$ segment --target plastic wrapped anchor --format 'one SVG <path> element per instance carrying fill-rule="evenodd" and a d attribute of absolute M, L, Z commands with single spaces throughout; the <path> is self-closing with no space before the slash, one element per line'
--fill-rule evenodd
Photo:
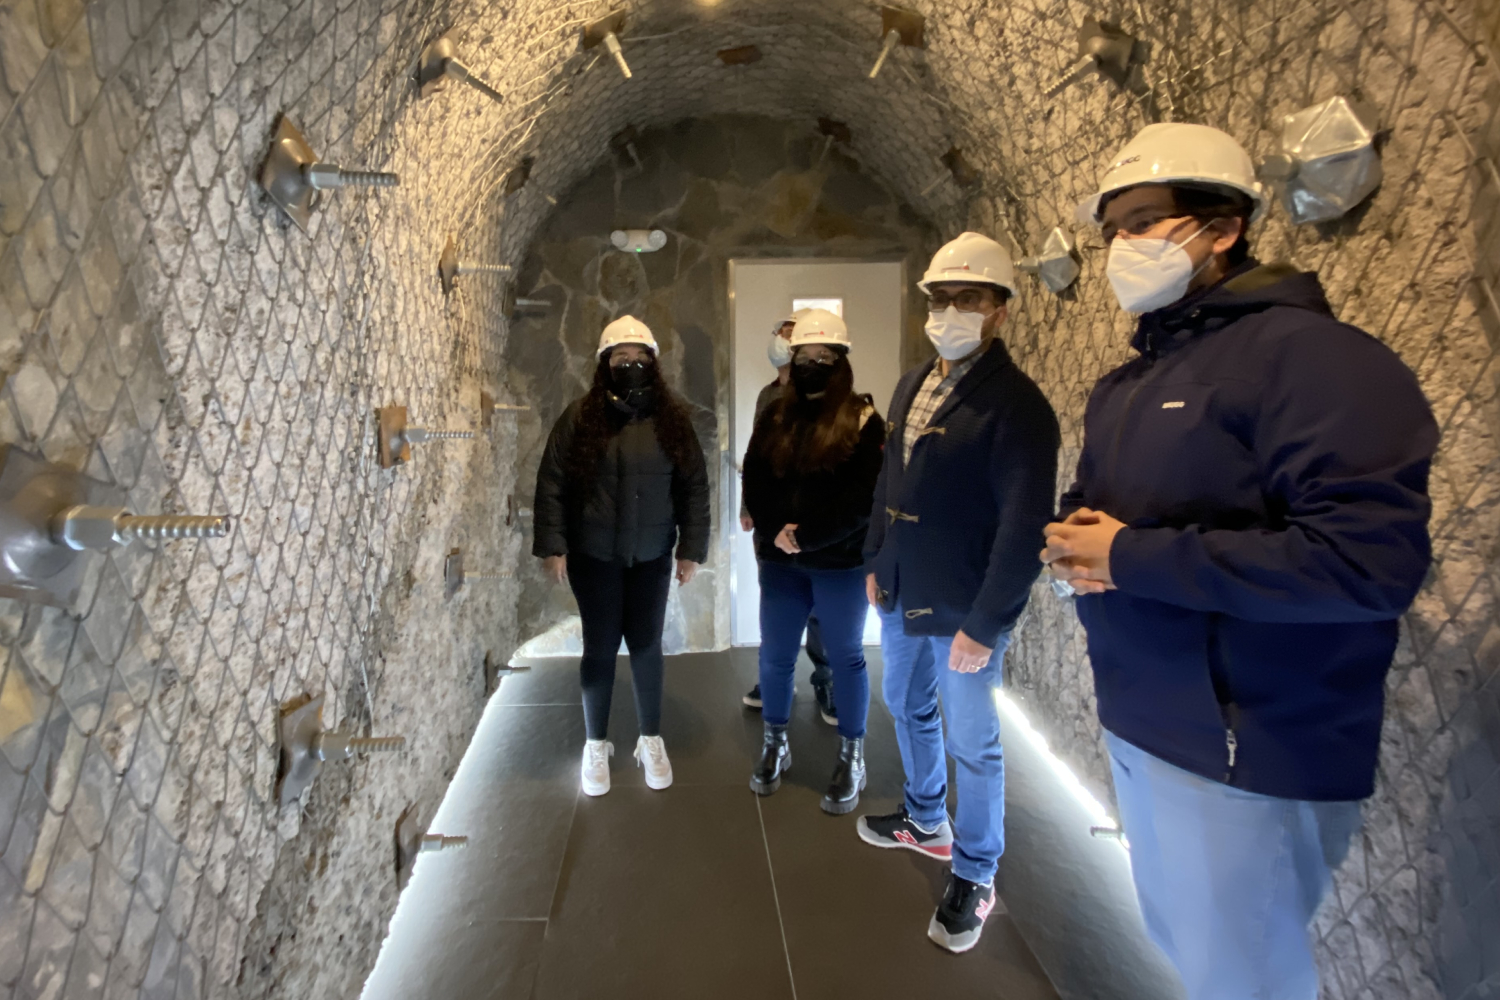
<path fill-rule="evenodd" d="M 1281 188 L 1283 203 L 1295 225 L 1320 222 L 1342 217 L 1368 198 L 1381 183 L 1383 172 L 1380 156 L 1376 148 L 1377 116 L 1372 106 L 1338 96 L 1283 118 L 1280 150 L 1262 161 L 1261 176 Z"/>
<path fill-rule="evenodd" d="M 1066 233 L 1059 227 L 1054 227 L 1049 233 L 1041 252 L 1036 256 L 1022 258 L 1016 265 L 1021 270 L 1036 274 L 1053 293 L 1061 293 L 1073 284 L 1080 274 L 1080 266 Z"/>

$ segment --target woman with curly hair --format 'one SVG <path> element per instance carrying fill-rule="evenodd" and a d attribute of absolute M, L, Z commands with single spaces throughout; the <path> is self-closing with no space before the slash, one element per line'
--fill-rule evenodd
<path fill-rule="evenodd" d="M 844 321 L 829 311 L 813 308 L 799 318 L 791 335 L 791 379 L 757 422 L 744 460 L 743 495 L 754 526 L 759 563 L 761 606 L 760 689 L 763 702 L 764 735 L 762 752 L 749 784 L 760 796 L 774 793 L 792 760 L 786 732 L 792 702 L 794 665 L 810 615 L 816 615 L 833 675 L 833 692 L 841 741 L 839 757 L 821 807 L 838 816 L 854 810 L 865 783 L 863 747 L 869 695 L 862 641 L 867 616 L 862 551 L 883 454 L 885 426 L 868 395 L 854 393 L 848 334 Z"/>
<path fill-rule="evenodd" d="M 587 740 L 581 766 L 582 791 L 593 797 L 610 789 L 608 726 L 617 655 L 622 636 L 629 650 L 640 732 L 634 755 L 650 788 L 661 790 L 672 784 L 672 771 L 659 730 L 664 666 L 661 637 L 676 545 L 675 576 L 686 585 L 707 555 L 710 521 L 707 476 L 703 454 L 685 406 L 665 385 L 656 362 L 658 347 L 650 330 L 636 318 L 624 317 L 608 325 L 601 336 L 593 387 L 568 407 L 554 425 L 539 467 L 534 507 L 535 526 L 533 554 L 544 559 L 545 572 L 556 582 L 569 581 L 579 606 L 583 633 L 581 681 Z"/>

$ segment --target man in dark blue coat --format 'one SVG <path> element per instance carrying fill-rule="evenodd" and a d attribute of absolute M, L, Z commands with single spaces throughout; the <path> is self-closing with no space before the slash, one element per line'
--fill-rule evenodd
<path fill-rule="evenodd" d="M 1108 277 L 1123 307 L 1142 316 L 1133 344 L 1139 355 L 1101 380 L 1090 398 L 1076 483 L 1063 499 L 1060 522 L 1048 526 L 1043 561 L 1078 594 L 1136 887 L 1149 932 L 1181 973 L 1191 1000 L 1315 1000 L 1318 984 L 1308 927 L 1359 822 L 1359 801 L 1372 794 L 1387 675 L 1405 613 L 1430 566 L 1428 474 L 1439 433 L 1414 374 L 1384 344 L 1334 317 L 1315 275 L 1250 259 L 1244 231 L 1266 203 L 1247 154 L 1231 137 L 1203 125 L 1150 125 L 1121 152 L 1079 214 L 1101 225 L 1110 250 Z"/>
<path fill-rule="evenodd" d="M 1052 513 L 1059 433 L 1055 412 L 1035 384 L 1013 362 L 996 334 L 1015 288 L 1012 261 L 998 242 L 967 232 L 940 249 L 919 286 L 928 296 L 930 318 L 926 330 L 940 357 L 903 376 L 892 398 L 884 458 L 865 547 L 868 596 L 882 620 L 883 694 L 893 716 L 906 777 L 903 807 L 891 815 L 860 817 L 859 836 L 875 846 L 907 848 L 952 862 L 945 895 L 929 925 L 929 939 L 955 953 L 973 948 L 996 901 L 992 882 L 1003 847 L 1004 775 L 996 697 L 1004 654 L 1040 569 L 1035 560 L 1036 540 Z M 951 826 L 946 813 L 947 751 L 956 760 L 957 809 Z"/>

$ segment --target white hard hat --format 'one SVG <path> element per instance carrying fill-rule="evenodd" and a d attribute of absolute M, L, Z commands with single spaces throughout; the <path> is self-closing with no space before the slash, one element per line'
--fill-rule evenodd
<path fill-rule="evenodd" d="M 776 321 L 772 331 L 775 334 L 779 333 L 782 327 L 788 324 L 794 324 L 810 310 L 806 308 L 799 309 Z"/>
<path fill-rule="evenodd" d="M 638 344 L 648 348 L 654 357 L 658 352 L 658 345 L 650 329 L 642 321 L 630 316 L 624 316 L 612 322 L 603 329 L 597 354 L 601 356 L 611 348 L 625 344 Z"/>
<path fill-rule="evenodd" d="M 793 350 L 800 346 L 818 344 L 841 347 L 847 351 L 852 349 L 846 324 L 839 316 L 828 310 L 815 308 L 801 311 L 801 315 L 797 320 L 789 343 Z"/>
<path fill-rule="evenodd" d="M 1013 295 L 1017 292 L 1013 263 L 1007 251 L 995 240 L 975 232 L 966 232 L 942 247 L 933 258 L 918 287 L 927 293 L 934 284 L 944 282 L 958 282 L 993 285 L 1005 289 Z"/>
<path fill-rule="evenodd" d="M 1186 182 L 1227 188 L 1246 194 L 1253 203 L 1252 223 L 1264 213 L 1267 203 L 1266 191 L 1257 178 L 1253 162 L 1244 148 L 1227 133 L 1208 126 L 1184 123 L 1157 123 L 1146 126 L 1122 149 L 1102 175 L 1099 190 L 1078 204 L 1077 219 L 1082 224 L 1097 224 L 1102 221 L 1101 202 L 1106 195 L 1136 185 L 1152 183 Z"/>

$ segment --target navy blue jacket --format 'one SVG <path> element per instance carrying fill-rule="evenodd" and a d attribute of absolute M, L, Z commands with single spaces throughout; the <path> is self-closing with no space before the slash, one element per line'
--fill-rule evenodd
<path fill-rule="evenodd" d="M 900 601 L 907 635 L 952 636 L 960 631 L 989 647 L 1019 619 L 1041 566 L 1037 560 L 1043 529 L 1051 516 L 1060 433 L 1054 410 L 1034 382 L 1013 363 L 1003 343 L 996 339 L 943 403 L 913 448 L 910 469 L 903 461 L 905 422 L 915 396 L 936 360 L 903 375 L 893 395 L 884 456 L 864 548 L 867 570 L 876 574 L 882 604 L 890 611 Z"/>
<path fill-rule="evenodd" d="M 1383 713 L 1384 682 L 1398 638 L 1399 621 L 1424 581 L 1430 563 L 1428 475 L 1439 432 L 1416 378 L 1394 353 L 1371 336 L 1334 318 L 1316 275 L 1249 261 L 1218 285 L 1141 318 L 1134 345 L 1141 355 L 1100 380 L 1088 404 L 1077 482 L 1062 500 L 1063 513 L 1086 505 L 1126 522 L 1111 550 L 1112 593 L 1078 598 L 1077 610 L 1087 632 L 1101 723 L 1117 736 L 1185 770 L 1253 792 L 1302 800 L 1355 800 L 1371 795 Z"/>

